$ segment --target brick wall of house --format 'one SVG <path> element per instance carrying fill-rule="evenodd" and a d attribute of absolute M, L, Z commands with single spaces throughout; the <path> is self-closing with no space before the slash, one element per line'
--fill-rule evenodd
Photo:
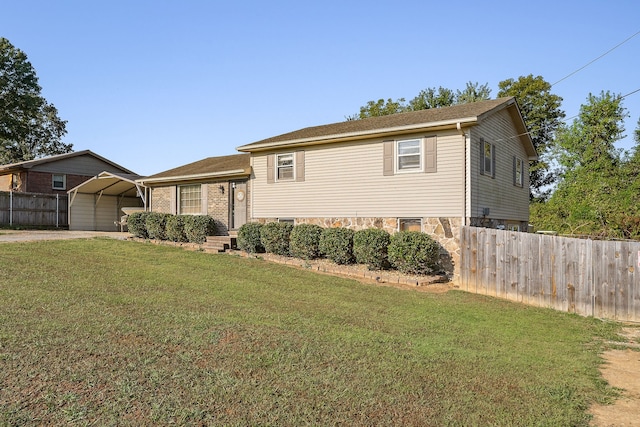
<path fill-rule="evenodd" d="M 172 206 L 172 204 L 175 199 L 174 195 L 176 190 L 174 186 L 169 186 L 165 187 L 155 187 L 151 189 L 151 206 L 153 212 L 168 213 L 175 213 L 175 207 Z"/>
<path fill-rule="evenodd" d="M 207 212 L 216 222 L 216 232 L 219 234 L 228 234 L 229 226 L 229 208 L 230 186 L 228 181 L 220 181 L 206 184 L 207 194 Z"/>
<path fill-rule="evenodd" d="M 24 191 L 28 192 L 52 194 L 64 194 L 65 196 L 68 190 L 92 178 L 93 176 L 76 175 L 66 174 L 66 188 L 63 190 L 57 190 L 53 189 L 53 173 L 30 171 L 26 177 L 26 188 Z"/>

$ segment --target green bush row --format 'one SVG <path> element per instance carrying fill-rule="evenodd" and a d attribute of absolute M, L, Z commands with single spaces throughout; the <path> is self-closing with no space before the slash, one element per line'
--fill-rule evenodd
<path fill-rule="evenodd" d="M 215 234 L 215 221 L 211 216 L 205 215 L 176 215 L 153 212 L 136 212 L 129 215 L 127 222 L 127 226 L 130 233 L 139 238 L 146 238 L 179 242 L 204 243 L 207 236 Z"/>
<path fill-rule="evenodd" d="M 405 274 L 428 274 L 439 270 L 440 245 L 426 233 L 414 231 L 403 231 L 391 235 L 386 231 L 374 228 L 356 231 L 344 228 L 324 228 L 311 224 L 299 224 L 294 227 L 289 223 L 272 222 L 267 224 L 251 223 L 245 224 L 239 229 L 237 243 L 239 249 L 249 253 L 267 252 L 285 256 L 291 256 L 309 260 L 324 257 L 338 264 L 350 264 L 355 263 L 364 264 L 371 270 L 394 268 Z"/>

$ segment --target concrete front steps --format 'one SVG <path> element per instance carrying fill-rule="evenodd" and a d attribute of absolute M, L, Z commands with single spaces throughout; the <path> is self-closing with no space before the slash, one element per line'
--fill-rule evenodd
<path fill-rule="evenodd" d="M 237 232 L 232 231 L 226 236 L 207 236 L 206 242 L 202 246 L 204 251 L 210 253 L 221 253 L 225 252 L 230 249 L 235 249 L 236 247 Z"/>

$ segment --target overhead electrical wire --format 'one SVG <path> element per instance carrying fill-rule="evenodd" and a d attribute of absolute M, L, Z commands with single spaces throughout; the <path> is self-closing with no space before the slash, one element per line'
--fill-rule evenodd
<path fill-rule="evenodd" d="M 599 56 L 583 66 L 564 77 L 559 80 L 551 85 L 552 87 L 557 84 L 563 81 L 577 73 L 592 64 L 605 56 L 624 44 L 636 36 L 640 34 L 640 30 L 617 45 L 610 49 L 606 52 Z"/>

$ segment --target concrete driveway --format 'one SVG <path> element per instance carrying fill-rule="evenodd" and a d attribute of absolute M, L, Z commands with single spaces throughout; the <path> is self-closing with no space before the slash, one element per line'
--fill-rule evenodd
<path fill-rule="evenodd" d="M 48 230 L 0 230 L 0 243 L 23 242 L 47 240 L 74 239 L 83 238 L 106 237 L 122 240 L 125 240 L 132 235 L 127 232 L 111 232 L 89 231 Z"/>

